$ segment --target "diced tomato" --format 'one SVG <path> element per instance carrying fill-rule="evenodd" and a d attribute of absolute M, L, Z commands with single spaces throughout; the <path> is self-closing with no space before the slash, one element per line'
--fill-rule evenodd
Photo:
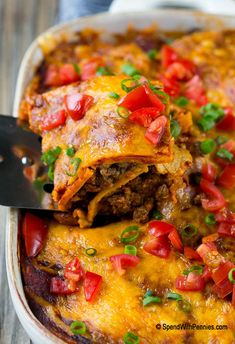
<path fill-rule="evenodd" d="M 168 235 L 171 231 L 175 229 L 175 227 L 171 224 L 167 222 L 163 221 L 153 220 L 154 221 L 150 221 L 148 225 L 148 230 L 149 234 L 155 236 L 155 237 L 159 237 L 164 235 Z"/>
<path fill-rule="evenodd" d="M 158 108 L 154 107 L 145 107 L 147 108 L 143 108 L 136 110 L 133 113 L 132 111 L 131 115 L 127 118 L 131 121 L 140 125 L 144 127 L 149 127 L 152 121 L 160 115 L 160 112 Z"/>
<path fill-rule="evenodd" d="M 76 93 L 78 94 L 66 95 L 64 98 L 64 102 L 66 109 L 67 112 L 73 120 L 77 121 L 83 118 L 85 114 L 93 104 L 94 103 L 94 99 L 92 96 L 84 94 Z"/>
<path fill-rule="evenodd" d="M 100 290 L 103 278 L 99 275 L 95 273 L 87 271 L 85 275 L 84 286 L 84 292 L 86 301 L 91 302 L 93 302 L 95 299 Z"/>
<path fill-rule="evenodd" d="M 160 236 L 160 237 L 152 239 L 146 243 L 145 244 L 143 248 L 145 251 L 155 256 L 161 257 L 162 258 L 166 258 L 169 256 L 170 252 L 170 247 L 168 239 L 166 236 Z"/>
<path fill-rule="evenodd" d="M 207 199 L 202 199 L 202 206 L 205 210 L 213 212 L 221 209 L 226 206 L 226 201 L 223 195 L 220 191 L 215 185 L 208 181 L 204 179 L 202 179 L 200 183 L 200 187 L 204 193 L 210 197 L 211 197 L 211 200 Z"/>
<path fill-rule="evenodd" d="M 130 254 L 119 254 L 110 257 L 110 260 L 114 268 L 118 273 L 119 275 L 123 275 L 125 273 L 125 269 L 130 267 L 134 267 L 139 264 L 140 260 L 138 257 Z"/>
<path fill-rule="evenodd" d="M 210 182 L 214 181 L 216 177 L 217 172 L 217 168 L 213 164 L 209 163 L 204 163 L 202 169 L 202 174 L 203 178 Z"/>
<path fill-rule="evenodd" d="M 211 276 L 211 272 L 207 266 L 205 266 L 204 269 L 203 274 L 201 276 L 205 282 L 205 283 L 209 281 L 209 279 L 210 281 L 212 277 Z"/>
<path fill-rule="evenodd" d="M 76 70 L 73 64 L 63 64 L 59 69 L 59 76 L 62 84 L 64 85 L 72 83 L 78 81 L 80 78 L 80 76 Z"/>
<path fill-rule="evenodd" d="M 190 61 L 186 60 L 179 60 L 175 62 L 174 62 L 169 66 L 165 72 L 165 74 L 168 79 L 174 80 L 185 81 L 190 80 L 193 76 L 195 72 L 195 68 L 194 64 Z"/>
<path fill-rule="evenodd" d="M 148 85 L 144 82 L 143 84 L 137 87 L 131 91 L 119 100 L 118 105 L 118 106 L 122 106 L 126 108 L 130 111 L 135 111 L 139 109 L 149 107 L 153 107 L 157 108 L 160 113 L 164 110 L 165 106 L 160 100 L 153 92 Z"/>
<path fill-rule="evenodd" d="M 202 260 L 198 253 L 192 248 L 190 247 L 184 247 L 184 255 L 189 259 L 194 259 L 200 261 Z"/>
<path fill-rule="evenodd" d="M 232 224 L 223 222 L 219 224 L 218 230 L 218 234 L 221 236 L 230 237 L 235 238 L 235 224 Z"/>
<path fill-rule="evenodd" d="M 191 80 L 187 82 L 185 86 L 184 95 L 191 100 L 195 101 L 196 105 L 198 106 L 202 106 L 207 104 L 208 102 L 205 89 L 203 85 L 202 81 L 198 75 L 195 75 Z"/>
<path fill-rule="evenodd" d="M 74 258 L 73 260 L 66 265 L 64 273 L 64 277 L 70 280 L 77 282 L 84 277 L 84 271 L 80 264 L 79 260 L 78 258 Z"/>
<path fill-rule="evenodd" d="M 232 305 L 235 309 L 235 283 L 233 286 L 232 302 Z"/>
<path fill-rule="evenodd" d="M 224 298 L 230 294 L 231 294 L 233 290 L 233 286 L 229 280 L 227 279 L 225 279 L 220 282 L 221 283 L 215 284 L 212 288 L 212 289 L 220 298 Z"/>
<path fill-rule="evenodd" d="M 84 80 L 82 81 L 87 80 L 95 76 L 97 71 L 98 67 L 100 67 L 104 66 L 104 62 L 102 58 L 100 57 L 93 57 L 90 59 L 81 67 L 81 79 Z"/>
<path fill-rule="evenodd" d="M 196 251 L 205 263 L 207 262 L 208 255 L 212 252 L 215 252 L 213 253 L 217 254 L 217 248 L 214 242 L 206 242 L 208 243 L 204 243 L 199 246 Z"/>
<path fill-rule="evenodd" d="M 231 107 L 226 107 L 224 108 L 225 116 L 217 123 L 216 127 L 220 130 L 228 131 L 232 131 L 235 130 L 235 118 L 233 110 Z"/>
<path fill-rule="evenodd" d="M 175 80 L 170 79 L 168 78 L 164 75 L 160 75 L 159 78 L 162 82 L 164 86 L 164 92 L 165 92 L 172 97 L 177 97 L 179 95 L 180 91 L 180 84 Z"/>
<path fill-rule="evenodd" d="M 222 172 L 217 180 L 217 183 L 223 187 L 229 189 L 231 189 L 235 187 L 235 163 L 234 163 L 226 166 Z"/>
<path fill-rule="evenodd" d="M 220 146 L 220 148 L 224 148 L 234 155 L 235 157 L 235 141 L 231 139 L 229 140 L 225 143 Z M 229 159 L 224 159 L 216 156 L 214 159 L 220 166 L 224 167 L 232 163 L 230 162 L 232 161 L 227 160 Z"/>
<path fill-rule="evenodd" d="M 77 286 L 75 281 L 71 280 L 72 281 L 61 279 L 63 278 L 57 277 L 53 277 L 51 280 L 50 287 L 50 291 L 51 293 L 64 295 L 71 294 L 78 291 L 79 290 Z"/>
<path fill-rule="evenodd" d="M 235 267 L 235 265 L 229 261 L 228 260 L 224 262 L 223 262 L 214 270 L 213 270 L 211 275 L 213 280 L 214 280 L 215 284 L 219 284 L 221 282 L 226 279 L 228 279 L 228 274 L 231 269 Z"/>
<path fill-rule="evenodd" d="M 179 57 L 178 55 L 173 48 L 168 45 L 163 45 L 160 52 L 161 58 L 162 67 L 165 69 L 178 59 Z"/>
<path fill-rule="evenodd" d="M 227 208 L 222 209 L 220 212 L 219 212 L 215 214 L 215 218 L 217 222 L 221 223 L 222 222 L 230 223 L 231 224 L 235 224 L 235 213 L 231 213 L 233 212 Z"/>
<path fill-rule="evenodd" d="M 165 131 L 168 120 L 166 116 L 162 115 L 163 116 L 160 116 L 153 121 L 147 130 L 145 134 L 145 138 L 152 144 L 155 146 L 160 142 L 163 135 Z"/>
<path fill-rule="evenodd" d="M 177 230 L 175 228 L 169 233 L 168 237 L 171 243 L 174 248 L 181 252 L 183 252 L 183 245 L 179 234 Z"/>
<path fill-rule="evenodd" d="M 60 78 L 59 71 L 59 67 L 53 64 L 50 64 L 47 68 L 44 79 L 44 84 L 47 86 L 61 86 L 62 84 Z"/>
<path fill-rule="evenodd" d="M 205 282 L 202 277 L 202 276 L 196 273 L 192 272 L 191 271 L 188 275 L 188 276 L 178 276 L 175 283 L 176 289 L 183 291 L 199 291 L 203 290 L 205 286 Z"/>
<path fill-rule="evenodd" d="M 65 110 L 60 110 L 55 113 L 48 115 L 41 126 L 42 130 L 51 130 L 60 126 L 62 126 L 65 124 L 66 118 Z"/>
<path fill-rule="evenodd" d="M 47 237 L 48 229 L 46 223 L 40 218 L 30 213 L 26 213 L 26 214 L 23 221 L 23 234 L 27 256 L 30 257 L 35 257 L 41 250 L 44 246 Z"/>

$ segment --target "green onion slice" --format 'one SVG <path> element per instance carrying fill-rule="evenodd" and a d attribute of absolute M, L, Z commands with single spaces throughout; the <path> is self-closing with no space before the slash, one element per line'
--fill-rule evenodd
<path fill-rule="evenodd" d="M 81 162 L 81 159 L 76 157 L 71 159 L 71 164 L 74 165 L 73 172 L 71 173 L 67 171 L 66 173 L 67 175 L 72 177 L 75 176 Z"/>
<path fill-rule="evenodd" d="M 70 157 L 73 157 L 75 153 L 75 149 L 72 147 L 68 147 L 66 150 L 66 155 Z"/>
<path fill-rule="evenodd" d="M 211 129 L 215 126 L 215 123 L 213 119 L 210 119 L 212 118 L 208 116 L 204 116 L 203 118 L 197 121 L 197 124 L 200 130 L 205 131 L 207 131 Z"/>
<path fill-rule="evenodd" d="M 54 164 L 53 164 L 49 166 L 48 171 L 48 176 L 51 181 L 54 181 Z"/>
<path fill-rule="evenodd" d="M 139 75 L 140 73 L 133 65 L 129 63 L 126 63 L 122 65 L 122 71 L 123 73 L 128 75 L 130 76 Z"/>
<path fill-rule="evenodd" d="M 228 278 L 231 283 L 234 284 L 235 284 L 235 279 L 233 275 L 234 275 L 235 269 L 235 268 L 233 268 L 229 271 L 228 276 Z"/>
<path fill-rule="evenodd" d="M 50 165 L 52 164 L 56 161 L 62 150 L 58 145 L 56 148 L 48 151 L 44 153 L 41 157 L 42 163 L 43 161 L 46 165 Z"/>
<path fill-rule="evenodd" d="M 115 75 L 106 67 L 101 66 L 99 67 L 98 67 L 96 71 L 96 75 L 100 76 L 111 75 Z"/>
<path fill-rule="evenodd" d="M 207 140 L 206 140 L 200 143 L 200 149 L 203 154 L 208 154 L 212 152 L 216 147 L 216 144 L 214 140 L 213 139 L 209 139 Z"/>
<path fill-rule="evenodd" d="M 70 330 L 71 330 L 73 334 L 78 335 L 80 335 L 85 334 L 87 329 L 85 323 L 81 321 L 76 321 L 72 322 L 70 326 Z"/>
<path fill-rule="evenodd" d="M 149 297 L 147 296 L 152 296 L 153 295 L 153 291 L 152 290 L 148 290 L 144 295 L 144 298 Z"/>
<path fill-rule="evenodd" d="M 133 242 L 138 238 L 140 234 L 140 230 L 138 226 L 132 225 L 134 226 L 129 226 L 125 229 L 124 230 L 121 234 L 121 235 L 120 239 L 122 243 L 129 243 Z"/>
<path fill-rule="evenodd" d="M 189 101 L 189 99 L 185 97 L 181 96 L 183 97 L 180 97 L 175 100 L 175 104 L 179 106 L 179 107 L 183 107 L 187 105 L 188 105 Z"/>
<path fill-rule="evenodd" d="M 160 211 L 156 210 L 154 210 L 152 214 L 152 217 L 155 219 L 159 220 L 163 219 L 164 216 L 163 215 Z"/>
<path fill-rule="evenodd" d="M 94 248 L 90 247 L 91 248 L 87 248 L 85 251 L 85 253 L 89 256 L 95 256 L 97 252 L 98 251 Z"/>
<path fill-rule="evenodd" d="M 181 233 L 183 235 L 181 236 L 187 237 L 191 237 L 195 236 L 198 232 L 198 229 L 192 224 L 187 224 L 183 229 Z"/>
<path fill-rule="evenodd" d="M 118 106 L 116 110 L 117 113 L 119 117 L 126 119 L 129 117 L 130 113 L 128 109 L 122 106 Z"/>
<path fill-rule="evenodd" d="M 204 270 L 203 266 L 197 265 L 192 266 L 190 269 L 188 269 L 183 271 L 183 274 L 187 276 L 187 274 L 188 276 L 190 272 L 194 272 L 200 274 L 202 274 Z"/>
<path fill-rule="evenodd" d="M 207 215 L 206 215 L 204 220 L 207 225 L 212 225 L 216 224 L 216 222 L 215 215 L 213 214 L 209 214 Z"/>
<path fill-rule="evenodd" d="M 218 145 L 220 145 L 226 143 L 228 140 L 229 139 L 225 136 L 218 136 L 215 140 Z"/>
<path fill-rule="evenodd" d="M 181 132 L 181 128 L 178 122 L 179 121 L 177 121 L 173 119 L 172 119 L 170 123 L 170 126 L 171 134 L 174 138 L 175 139 L 179 136 Z"/>
<path fill-rule="evenodd" d="M 177 302 L 178 306 L 179 309 L 186 313 L 189 313 L 191 310 L 191 305 L 187 300 L 183 299 L 182 300 L 178 300 Z"/>
<path fill-rule="evenodd" d="M 175 301 L 182 300 L 182 296 L 180 294 L 172 292 L 168 292 L 170 293 L 167 293 L 166 298 L 168 299 L 177 300 Z"/>
<path fill-rule="evenodd" d="M 135 246 L 131 245 L 126 245 L 124 249 L 124 253 L 126 254 L 130 254 L 136 256 L 137 254 L 137 248 Z"/>
<path fill-rule="evenodd" d="M 224 115 L 224 110 L 217 104 L 213 103 L 209 103 L 204 106 L 200 108 L 200 112 L 202 116 L 208 116 L 216 122 L 221 119 Z"/>
<path fill-rule="evenodd" d="M 155 60 L 158 53 L 156 49 L 150 49 L 147 53 L 148 56 L 151 60 Z"/>
<path fill-rule="evenodd" d="M 143 300 L 143 306 L 147 306 L 153 303 L 161 303 L 161 298 L 160 298 L 157 296 L 146 296 L 148 297 L 144 297 Z"/>
<path fill-rule="evenodd" d="M 110 98 L 118 99 L 121 97 L 115 92 L 110 92 L 109 95 Z"/>
<path fill-rule="evenodd" d="M 129 92 L 136 88 L 137 87 L 141 85 L 142 84 L 138 83 L 138 79 L 137 81 L 136 78 L 132 77 L 134 78 L 125 79 L 121 81 L 121 87 L 124 91 L 128 93 Z M 138 75 L 134 76 L 136 77 Z"/>
<path fill-rule="evenodd" d="M 216 156 L 221 157 L 219 158 L 225 159 L 231 161 L 232 161 L 234 156 L 233 155 L 233 154 L 226 149 L 224 148 L 219 149 L 216 153 Z"/>
<path fill-rule="evenodd" d="M 80 74 L 81 70 L 80 72 L 80 66 L 79 68 L 78 64 L 74 63 L 73 66 L 75 70 L 77 73 L 78 74 Z"/>
<path fill-rule="evenodd" d="M 123 340 L 125 344 L 139 344 L 140 342 L 140 340 L 138 336 L 131 332 L 127 332 L 123 337 Z"/>

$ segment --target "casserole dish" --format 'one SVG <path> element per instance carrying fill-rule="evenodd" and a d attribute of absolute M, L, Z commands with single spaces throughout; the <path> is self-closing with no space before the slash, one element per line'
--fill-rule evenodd
<path fill-rule="evenodd" d="M 52 46 L 54 41 L 58 40 L 61 34 L 72 35 L 74 31 L 78 31 L 85 27 L 102 28 L 110 32 L 120 32 L 124 31 L 129 23 L 133 23 L 138 28 L 143 28 L 156 21 L 163 30 L 174 30 L 178 29 L 187 31 L 196 27 L 203 28 L 213 25 L 218 26 L 218 22 L 221 28 L 235 26 L 235 20 L 231 17 L 221 18 L 209 21 L 207 16 L 199 16 L 199 13 L 181 11 L 177 11 L 177 17 L 175 11 L 167 10 L 159 10 L 155 11 L 132 14 L 114 14 L 116 15 L 104 14 L 81 19 L 74 21 L 69 24 L 63 24 L 49 30 L 38 39 L 41 41 L 53 35 Z M 43 327 L 31 312 L 27 304 L 24 294 L 21 280 L 19 256 L 18 237 L 17 229 L 18 225 L 19 213 L 14 210 L 10 210 L 8 216 L 8 227 L 6 241 L 6 253 L 8 277 L 12 298 L 18 315 L 23 325 L 28 333 L 35 343 L 63 343 L 60 340 Z M 33 75 L 34 69 L 42 59 L 42 55 L 38 46 L 38 41 L 35 41 L 29 49 L 24 59 L 19 75 L 14 106 L 14 115 L 17 116 L 20 102 L 25 88 Z"/>

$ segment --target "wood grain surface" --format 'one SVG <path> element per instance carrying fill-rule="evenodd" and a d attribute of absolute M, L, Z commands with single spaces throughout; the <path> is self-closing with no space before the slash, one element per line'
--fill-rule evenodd
<path fill-rule="evenodd" d="M 57 17 L 58 5 L 58 0 L 0 0 L 0 114 L 11 114 L 17 75 L 20 63 L 27 48 L 36 36 L 52 25 L 53 25 Z M 6 209 L 0 206 L 0 344 L 30 344 L 30 340 L 20 324 L 13 307 L 11 300 L 7 282 L 5 263 L 5 253 L 4 247 L 6 224 Z"/>

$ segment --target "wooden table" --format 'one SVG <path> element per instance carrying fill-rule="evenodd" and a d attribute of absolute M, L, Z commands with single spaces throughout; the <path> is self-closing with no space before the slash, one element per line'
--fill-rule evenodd
<path fill-rule="evenodd" d="M 55 23 L 57 15 L 58 5 L 58 0 L 0 0 L 0 114 L 10 114 L 12 110 L 12 106 L 17 75 L 20 63 L 25 51 L 29 45 L 37 35 Z M 5 217 L 6 209 L 0 206 L 0 300 L 0 344 L 28 344 L 31 342 L 21 325 L 16 315 L 12 304 L 8 287 L 5 264 L 5 254 L 4 250 L 5 232 L 6 228 L 5 223 Z"/>

